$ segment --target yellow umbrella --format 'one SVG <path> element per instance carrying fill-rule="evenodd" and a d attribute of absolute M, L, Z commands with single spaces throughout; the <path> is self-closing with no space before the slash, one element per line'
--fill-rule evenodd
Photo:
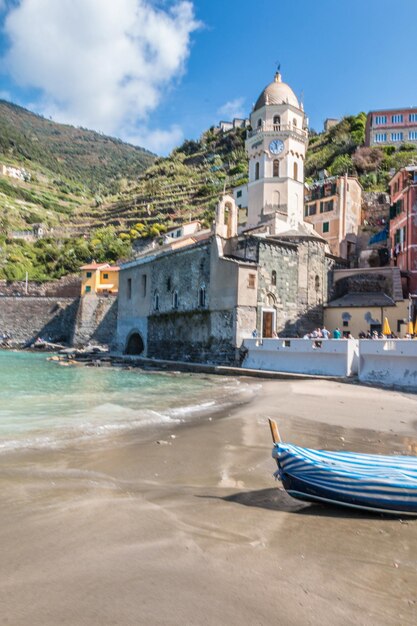
<path fill-rule="evenodd" d="M 414 327 L 414 331 L 413 331 L 416 336 L 417 334 L 417 317 L 415 323 Z"/>
<path fill-rule="evenodd" d="M 407 333 L 411 335 L 414 334 L 413 324 L 412 321 L 409 321 L 408 324 Z"/>
<path fill-rule="evenodd" d="M 387 316 L 386 318 L 385 316 L 384 320 L 382 332 L 383 335 L 389 335 L 391 334 L 391 330 L 389 324 Z"/>

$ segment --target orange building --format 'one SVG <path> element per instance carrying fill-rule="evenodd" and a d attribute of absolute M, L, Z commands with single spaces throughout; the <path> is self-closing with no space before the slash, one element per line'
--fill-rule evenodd
<path fill-rule="evenodd" d="M 344 175 L 324 178 L 306 186 L 304 212 L 304 220 L 313 225 L 314 229 L 328 242 L 331 253 L 336 256 L 349 259 L 355 256 L 358 232 L 361 224 L 362 194 L 362 188 L 356 177 Z"/>

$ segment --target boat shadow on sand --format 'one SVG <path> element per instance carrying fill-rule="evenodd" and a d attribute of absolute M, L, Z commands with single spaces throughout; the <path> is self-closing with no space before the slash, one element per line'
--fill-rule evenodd
<path fill-rule="evenodd" d="M 224 501 L 250 507 L 261 508 L 268 510 L 273 510 L 279 512 L 294 513 L 300 515 L 338 518 L 385 519 L 387 520 L 400 519 L 400 516 L 387 513 L 375 513 L 362 510 L 358 510 L 340 505 L 328 505 L 324 503 L 314 503 L 306 502 L 293 498 L 283 490 L 276 488 L 269 488 L 260 490 L 239 492 L 231 495 L 218 498 Z M 416 519 L 415 517 L 403 516 L 409 520 Z"/>

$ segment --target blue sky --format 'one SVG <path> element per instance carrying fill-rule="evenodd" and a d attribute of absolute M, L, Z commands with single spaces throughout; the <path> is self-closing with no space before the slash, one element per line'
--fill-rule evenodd
<path fill-rule="evenodd" d="M 336 117 L 378 108 L 417 105 L 417 0 L 299 0 L 298 4 L 279 0 L 193 0 L 9 0 L 0 0 L 0 56 L 0 96 L 55 119 L 104 131 L 164 154 L 185 138 L 196 138 L 208 127 L 235 114 L 247 114 L 263 87 L 272 80 L 278 60 L 281 64 L 283 80 L 291 85 L 297 95 L 304 94 L 305 109 L 313 128 L 320 130 L 326 117 Z"/>

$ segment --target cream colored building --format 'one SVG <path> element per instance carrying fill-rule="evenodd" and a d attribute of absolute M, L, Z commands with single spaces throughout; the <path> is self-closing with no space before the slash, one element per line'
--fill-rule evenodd
<path fill-rule="evenodd" d="M 329 243 L 330 250 L 333 255 L 347 259 L 354 257 L 356 251 L 358 235 L 361 223 L 362 203 L 362 188 L 356 177 L 346 176 L 325 178 L 306 186 L 304 214 L 305 221 L 313 225 L 314 229 Z"/>
<path fill-rule="evenodd" d="M 277 72 L 273 81 L 261 93 L 250 116 L 252 130 L 247 133 L 246 146 L 249 159 L 248 210 L 246 226 L 250 228 L 269 223 L 271 235 L 298 228 L 303 222 L 304 180 L 304 168 L 305 154 L 308 141 L 306 118 L 303 108 L 290 86 L 282 81 L 281 74 Z"/>

